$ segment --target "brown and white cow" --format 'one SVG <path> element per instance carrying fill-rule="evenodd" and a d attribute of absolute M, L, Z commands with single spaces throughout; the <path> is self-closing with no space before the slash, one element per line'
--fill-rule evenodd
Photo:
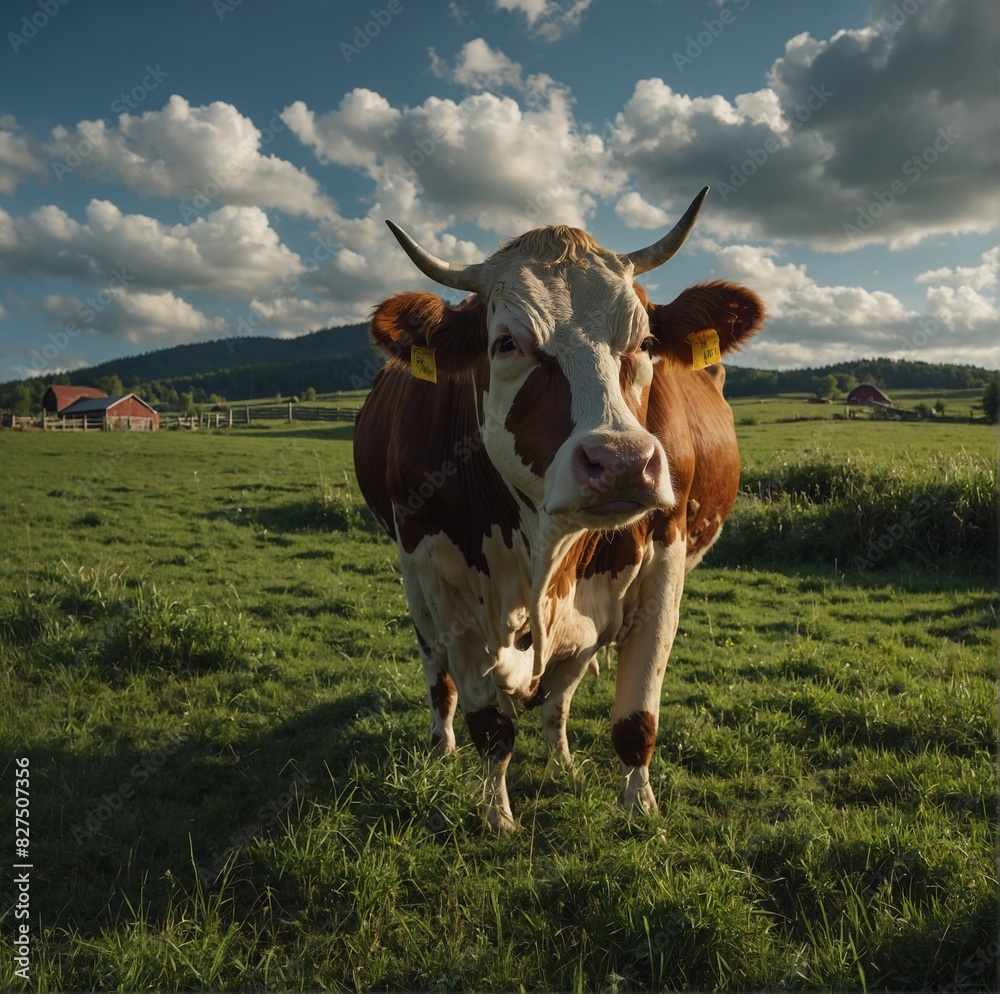
<path fill-rule="evenodd" d="M 458 704 L 484 764 L 488 822 L 503 829 L 515 826 L 504 780 L 514 741 L 513 717 L 525 707 L 538 706 L 553 759 L 570 764 L 565 725 L 572 695 L 601 647 L 616 644 L 618 659 L 611 737 L 622 768 L 621 799 L 628 809 L 656 810 L 648 769 L 656 738 L 662 679 L 676 630 L 684 577 L 715 539 L 735 500 L 740 466 L 731 410 L 723 398 L 724 369 L 718 364 L 701 368 L 702 346 L 715 330 L 720 345 L 709 361 L 738 346 L 760 327 L 765 309 L 755 293 L 728 282 L 691 286 L 670 304 L 652 304 L 633 278 L 663 263 L 679 249 L 694 224 L 706 187 L 671 232 L 648 249 L 621 255 L 605 250 L 580 229 L 558 226 L 529 231 L 478 264 L 461 267 L 432 257 L 390 221 L 391 230 L 419 269 L 441 284 L 472 293 L 455 308 L 429 293 L 409 292 L 388 299 L 374 311 L 370 334 L 388 358 L 357 420 L 354 449 L 358 480 L 366 500 L 384 529 L 397 540 L 405 589 L 420 648 L 430 701 L 432 747 L 443 756 L 455 748 L 453 717 Z"/>

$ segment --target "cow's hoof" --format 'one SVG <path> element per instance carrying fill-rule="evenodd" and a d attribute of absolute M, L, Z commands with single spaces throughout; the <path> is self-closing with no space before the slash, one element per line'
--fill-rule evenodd
<path fill-rule="evenodd" d="M 432 733 L 430 739 L 430 749 L 432 757 L 441 758 L 454 754 L 456 750 L 456 744 L 454 735 L 449 737 L 434 733 Z"/>
<path fill-rule="evenodd" d="M 628 784 L 619 797 L 620 802 L 630 816 L 649 816 L 655 814 L 658 810 L 657 800 L 648 782 L 636 790 L 630 789 L 632 785 Z"/>
<path fill-rule="evenodd" d="M 500 832 L 515 832 L 519 831 L 519 827 L 515 821 L 511 813 L 498 808 L 488 808 L 485 813 L 485 819 L 487 824 L 492 830 Z"/>
<path fill-rule="evenodd" d="M 571 754 L 567 751 L 554 751 L 549 754 L 548 767 L 549 771 L 553 777 L 558 778 L 562 777 L 571 778 L 576 774 L 577 768 L 574 760 Z"/>

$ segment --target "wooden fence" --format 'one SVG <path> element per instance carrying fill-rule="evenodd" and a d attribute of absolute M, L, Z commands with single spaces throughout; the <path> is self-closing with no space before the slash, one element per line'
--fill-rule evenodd
<path fill-rule="evenodd" d="M 180 427 L 189 429 L 234 427 L 264 421 L 284 420 L 291 421 L 355 422 L 358 413 L 356 409 L 321 407 L 308 407 L 301 405 L 290 404 L 263 406 L 238 405 L 219 411 L 211 411 L 188 417 L 165 413 L 160 416 L 160 428 Z M 0 411 L 0 426 L 23 430 L 35 429 L 53 431 L 150 430 L 151 418 L 111 418 L 112 424 L 105 424 L 103 414 L 97 413 L 62 418 L 51 414 L 35 417 L 23 417 Z"/>
<path fill-rule="evenodd" d="M 229 407 L 225 410 L 205 412 L 192 418 L 179 419 L 185 427 L 204 427 L 219 428 L 250 424 L 254 422 L 279 420 L 296 421 L 350 422 L 356 421 L 358 411 L 353 409 L 322 407 L 309 407 L 292 403 L 285 405 L 255 406 L 246 405 Z M 161 423 L 165 420 L 161 416 Z"/>

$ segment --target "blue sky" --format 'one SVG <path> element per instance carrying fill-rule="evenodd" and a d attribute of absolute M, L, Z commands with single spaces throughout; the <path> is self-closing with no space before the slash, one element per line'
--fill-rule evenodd
<path fill-rule="evenodd" d="M 287 335 L 364 320 L 377 301 L 399 290 L 426 286 L 383 225 L 391 217 L 438 256 L 475 262 L 511 236 L 543 223 L 579 224 L 609 248 L 625 252 L 655 241 L 706 183 L 713 189 L 683 253 L 642 280 L 655 299 L 670 300 L 688 283 L 711 278 L 737 279 L 762 294 L 772 315 L 766 332 L 735 361 L 775 369 L 882 355 L 998 366 L 997 225 L 1000 209 L 997 7 L 977 0 L 876 0 L 835 4 L 790 0 L 369 0 L 359 3 L 325 0 L 186 0 L 157 4 L 96 0 L 8 0 L 0 24 L 0 380 L 73 368 L 175 344 L 244 334 Z"/>

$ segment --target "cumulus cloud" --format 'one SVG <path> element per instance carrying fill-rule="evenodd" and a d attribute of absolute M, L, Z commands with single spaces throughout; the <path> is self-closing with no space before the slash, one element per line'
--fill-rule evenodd
<path fill-rule="evenodd" d="M 661 208 L 649 203 L 638 193 L 632 190 L 619 199 L 615 206 L 615 211 L 617 215 L 628 228 L 662 228 L 671 224 L 671 216 Z"/>
<path fill-rule="evenodd" d="M 171 293 L 134 292 L 120 286 L 114 286 L 101 293 L 98 298 L 81 299 L 71 295 L 47 295 L 41 302 L 41 309 L 52 324 L 72 329 L 75 335 L 83 330 L 87 333 L 113 336 L 134 345 L 143 344 L 155 347 L 165 347 L 199 338 L 218 337 L 226 332 L 226 322 L 221 318 L 211 318 L 202 313 L 185 300 Z"/>
<path fill-rule="evenodd" d="M 996 365 L 1000 352 L 997 330 L 1000 325 L 1000 306 L 997 293 L 1000 247 L 983 252 L 979 266 L 963 266 L 926 271 L 916 277 L 918 283 L 929 284 L 926 293 L 928 311 L 935 323 L 928 326 L 927 333 L 937 338 L 936 346 L 947 349 L 948 335 L 942 334 L 938 339 L 935 332 L 941 327 L 952 333 L 960 333 L 964 342 L 981 350 L 981 361 Z"/>
<path fill-rule="evenodd" d="M 774 366 L 819 365 L 861 355 L 902 355 L 908 346 L 908 336 L 918 327 L 919 313 L 909 309 L 893 294 L 864 287 L 820 284 L 809 275 L 806 265 L 780 261 L 780 251 L 772 246 L 731 245 L 721 248 L 716 255 L 715 275 L 741 282 L 752 287 L 766 302 L 769 314 L 767 334 L 745 351 L 743 361 Z"/>
<path fill-rule="evenodd" d="M 313 148 L 319 160 L 359 168 L 376 181 L 376 198 L 392 190 L 410 189 L 441 216 L 467 220 L 506 237 L 542 223 L 586 224 L 599 198 L 613 195 L 623 182 L 623 173 L 610 162 L 602 139 L 577 127 L 568 96 L 562 88 L 549 86 L 538 106 L 524 108 L 516 100 L 489 92 L 473 93 L 459 102 L 431 97 L 419 106 L 396 108 L 371 90 L 357 89 L 346 95 L 337 110 L 319 115 L 298 101 L 285 111 L 284 120 L 303 142 Z"/>
<path fill-rule="evenodd" d="M 87 206 L 85 223 L 78 222 L 57 206 L 45 205 L 23 218 L 14 218 L 0 208 L 0 271 L 10 274 L 72 277 L 88 285 L 101 286 L 116 271 L 128 271 L 132 288 L 151 291 L 205 289 L 241 296 L 265 292 L 288 273 L 300 269 L 302 259 L 282 243 L 261 208 L 226 206 L 188 225 L 168 225 L 144 215 L 125 214 L 108 200 L 94 200 Z"/>
<path fill-rule="evenodd" d="M 478 38 L 464 44 L 452 68 L 432 50 L 432 70 L 438 77 L 450 79 L 459 85 L 474 91 L 488 90 L 493 91 L 509 88 L 520 90 L 524 89 L 521 64 L 513 61 L 501 51 L 490 47 L 483 38 Z"/>
<path fill-rule="evenodd" d="M 524 14 L 529 32 L 534 36 L 550 42 L 556 42 L 568 32 L 579 29 L 584 15 L 594 0 L 532 0 L 494 0 L 496 9 Z"/>
<path fill-rule="evenodd" d="M 277 111 L 261 129 L 229 103 L 217 101 L 205 106 L 193 106 L 181 96 L 173 95 L 161 110 L 119 115 L 116 127 L 101 121 L 80 121 L 73 129 L 55 128 L 47 148 L 57 180 L 63 181 L 99 177 L 117 179 L 141 194 L 177 199 L 180 219 L 187 221 L 209 206 L 232 205 L 277 208 L 290 214 L 318 218 L 330 216 L 336 208 L 314 179 L 303 170 L 265 150 L 277 134 L 287 128 Z"/>
<path fill-rule="evenodd" d="M 895 294 L 856 286 L 822 285 L 810 276 L 805 265 L 781 261 L 781 251 L 773 246 L 731 245 L 717 250 L 714 275 L 736 280 L 753 287 L 767 303 L 769 318 L 766 335 L 751 343 L 741 354 L 740 363 L 770 367 L 817 366 L 856 358 L 860 355 L 878 355 L 935 362 L 972 362 L 996 367 L 1000 355 L 996 335 L 1000 314 L 996 301 L 963 282 L 969 276 L 984 288 L 993 286 L 998 250 L 984 252 L 982 266 L 929 271 L 916 277 L 918 283 L 934 282 L 926 293 L 926 308 L 919 312 L 905 306 Z M 952 332 L 961 334 L 963 354 L 958 356 Z"/>
<path fill-rule="evenodd" d="M 978 266 L 949 268 L 945 267 L 923 272 L 916 277 L 916 282 L 920 283 L 958 285 L 967 287 L 977 291 L 996 287 L 998 283 L 998 270 L 1000 270 L 1000 247 L 995 247 L 983 253 L 981 262 Z"/>
<path fill-rule="evenodd" d="M 986 231 L 994 222 L 1000 206 L 997 150 L 1000 146 L 1000 108 L 993 79 L 981 67 L 994 64 L 999 24 L 995 8 L 972 0 L 926 0 L 911 16 L 898 17 L 899 5 L 881 1 L 873 4 L 871 25 L 817 40 L 805 33 L 788 40 L 784 54 L 771 65 L 765 89 L 728 100 L 720 96 L 693 97 L 677 92 L 662 79 L 641 80 L 616 120 L 613 147 L 617 160 L 635 174 L 635 186 L 648 200 L 677 197 L 708 182 L 724 200 L 726 220 L 748 236 L 803 242 L 826 249 L 849 250 L 870 242 L 904 248 L 936 233 Z M 941 58 L 941 52 L 962 52 L 961 59 Z"/>
<path fill-rule="evenodd" d="M 21 133 L 15 120 L 10 114 L 0 114 L 0 194 L 13 194 L 20 183 L 33 176 L 37 177 L 46 175 L 46 167 L 41 151 L 41 145 L 37 140 Z"/>

